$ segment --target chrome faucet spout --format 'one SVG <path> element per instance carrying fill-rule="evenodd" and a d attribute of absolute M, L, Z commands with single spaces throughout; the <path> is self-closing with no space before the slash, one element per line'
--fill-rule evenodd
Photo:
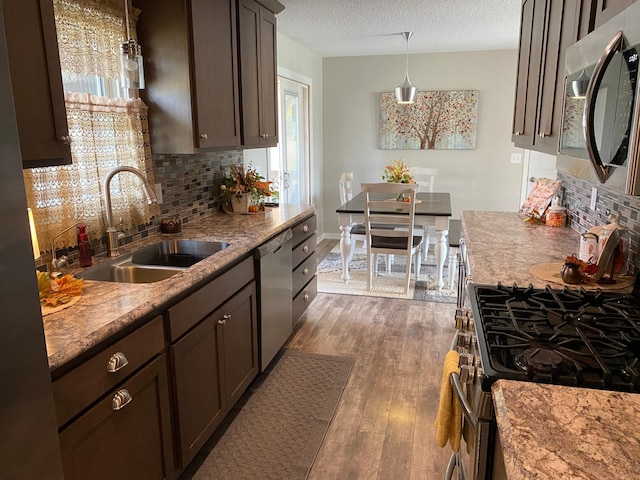
<path fill-rule="evenodd" d="M 127 166 L 119 166 L 110 171 L 105 178 L 103 185 L 104 200 L 105 204 L 107 230 L 106 234 L 107 244 L 107 255 L 110 257 L 116 257 L 120 255 L 119 246 L 118 232 L 113 223 L 113 216 L 110 189 L 110 182 L 115 175 L 121 172 L 129 172 L 138 176 L 141 180 L 143 184 L 143 188 L 148 204 L 157 203 L 157 199 L 153 189 L 144 176 L 141 171 L 133 167 Z"/>

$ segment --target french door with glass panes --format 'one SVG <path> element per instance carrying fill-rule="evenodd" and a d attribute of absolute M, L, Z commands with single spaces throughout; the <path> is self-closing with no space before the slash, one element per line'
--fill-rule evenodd
<path fill-rule="evenodd" d="M 269 180 L 273 181 L 278 192 L 278 199 L 279 203 L 302 204 L 310 204 L 310 190 L 309 129 L 309 87 L 305 84 L 279 75 L 278 80 L 278 101 L 279 141 L 278 146 L 269 149 Z"/>

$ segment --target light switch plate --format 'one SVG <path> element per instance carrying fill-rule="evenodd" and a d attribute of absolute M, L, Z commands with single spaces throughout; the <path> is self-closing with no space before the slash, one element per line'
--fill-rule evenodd
<path fill-rule="evenodd" d="M 596 209 L 596 205 L 597 197 L 598 192 L 596 187 L 592 187 L 591 197 L 590 202 L 590 208 L 591 210 L 595 210 Z"/>
<path fill-rule="evenodd" d="M 511 156 L 511 163 L 513 164 L 517 164 L 521 163 L 521 161 L 522 155 L 519 153 L 512 153 Z"/>

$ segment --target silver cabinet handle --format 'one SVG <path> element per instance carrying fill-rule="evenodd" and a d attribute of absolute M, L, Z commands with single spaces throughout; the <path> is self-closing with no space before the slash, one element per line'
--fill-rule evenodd
<path fill-rule="evenodd" d="M 309 231 L 309 229 L 308 225 L 304 225 L 303 228 L 303 232 L 305 232 L 305 233 Z"/>
<path fill-rule="evenodd" d="M 112 400 L 112 409 L 115 411 L 120 410 L 130 403 L 132 401 L 132 397 L 129 392 L 125 389 L 121 389 L 115 394 Z"/>
<path fill-rule="evenodd" d="M 310 296 L 307 294 L 305 294 L 304 297 L 304 301 L 309 301 Z"/>
<path fill-rule="evenodd" d="M 221 325 L 225 325 L 227 320 L 230 320 L 232 316 L 230 315 L 232 314 L 225 314 L 222 319 L 218 320 L 218 324 Z"/>
<path fill-rule="evenodd" d="M 121 352 L 116 352 L 118 353 L 113 354 L 109 360 L 107 367 L 107 371 L 110 373 L 114 373 L 120 370 L 125 367 L 128 363 L 128 359 L 126 358 L 125 354 Z"/>
<path fill-rule="evenodd" d="M 539 132 L 539 137 L 541 138 L 545 138 L 550 136 L 550 134 L 546 132 Z"/>
<path fill-rule="evenodd" d="M 516 135 L 514 136 L 519 136 L 523 134 L 522 132 L 518 131 L 514 133 Z"/>
<path fill-rule="evenodd" d="M 302 252 L 307 252 L 309 251 L 309 247 L 306 245 L 304 245 L 302 249 L 304 251 Z"/>
<path fill-rule="evenodd" d="M 304 268 L 302 273 L 304 274 L 302 275 L 307 275 L 309 272 L 308 268 Z"/>
<path fill-rule="evenodd" d="M 65 144 L 69 145 L 71 143 L 71 139 L 69 135 L 64 135 L 60 137 L 60 141 Z"/>
<path fill-rule="evenodd" d="M 206 133 L 204 133 L 200 135 L 200 138 L 204 140 L 207 140 L 208 138 L 208 134 Z"/>

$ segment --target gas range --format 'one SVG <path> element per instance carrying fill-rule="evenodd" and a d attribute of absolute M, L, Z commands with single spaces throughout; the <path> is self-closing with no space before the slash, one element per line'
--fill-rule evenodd
<path fill-rule="evenodd" d="M 469 289 L 469 300 L 472 310 L 482 371 L 477 377 L 483 391 L 489 392 L 492 385 L 498 378 L 620 391 L 640 392 L 640 301 L 632 295 L 594 291 L 528 287 L 470 284 Z"/>

